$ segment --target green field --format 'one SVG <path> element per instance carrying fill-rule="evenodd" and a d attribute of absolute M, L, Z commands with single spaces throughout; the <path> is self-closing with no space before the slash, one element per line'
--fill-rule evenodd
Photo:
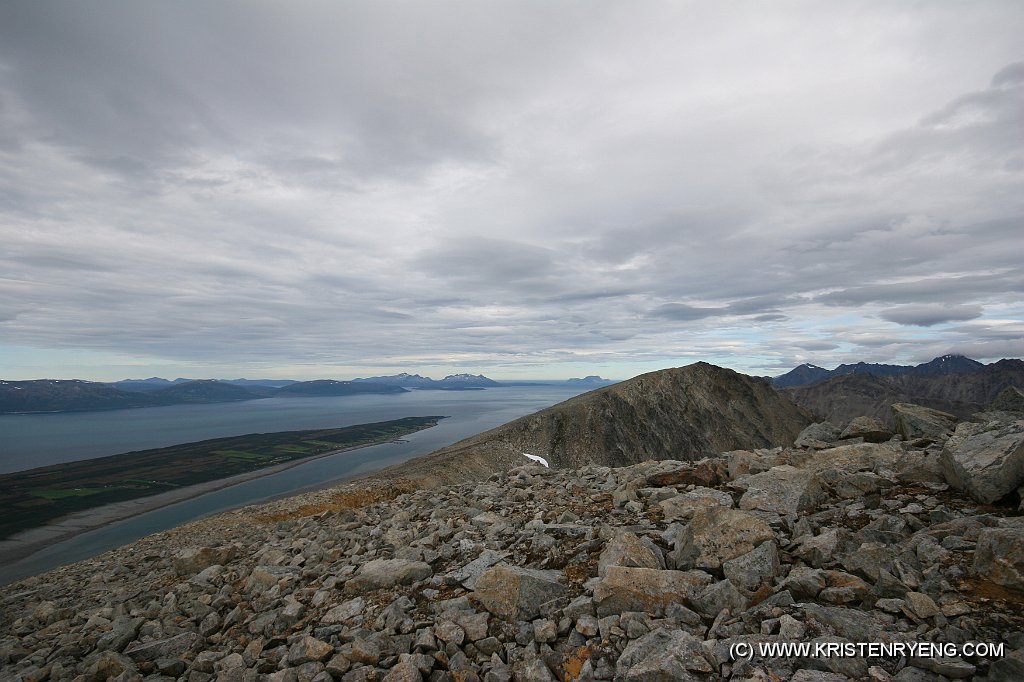
<path fill-rule="evenodd" d="M 385 442 L 437 424 L 441 416 L 424 416 L 337 428 L 255 434 L 208 440 L 44 467 L 0 476 L 0 508 L 5 512 L 0 518 L 0 540 L 21 531 L 44 525 L 64 515 L 112 503 L 148 496 L 176 488 L 210 481 L 343 449 Z"/>

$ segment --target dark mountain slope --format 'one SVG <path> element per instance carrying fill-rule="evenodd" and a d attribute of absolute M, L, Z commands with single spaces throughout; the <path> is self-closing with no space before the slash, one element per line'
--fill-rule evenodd
<path fill-rule="evenodd" d="M 274 393 L 273 389 L 258 387 L 249 388 L 215 380 L 196 380 L 178 384 L 155 391 L 150 392 L 150 396 L 167 404 L 192 403 L 214 403 L 247 400 L 269 396 Z"/>
<path fill-rule="evenodd" d="M 819 419 L 826 419 L 840 426 L 859 415 L 876 416 L 892 426 L 891 404 L 899 402 L 909 402 L 952 413 L 963 419 L 983 409 L 1001 392 L 1009 386 L 1024 388 L 1024 361 L 1012 359 L 985 365 L 978 371 L 942 373 L 938 371 L 915 372 L 883 377 L 860 374 L 833 377 L 815 384 L 785 389 L 781 392 Z"/>
<path fill-rule="evenodd" d="M 162 403 L 146 394 L 121 391 L 102 383 L 77 380 L 44 380 L 0 381 L 0 413 L 17 413 L 104 410 L 151 406 Z"/>
<path fill-rule="evenodd" d="M 772 388 L 769 383 L 703 362 L 684 367 L 657 371 L 586 393 L 402 465 L 401 475 L 438 482 L 465 480 L 524 463 L 523 452 L 546 458 L 554 467 L 574 467 L 592 464 L 619 466 L 651 459 L 695 460 L 715 452 L 791 444 L 802 428 L 811 422 L 810 416 Z"/>

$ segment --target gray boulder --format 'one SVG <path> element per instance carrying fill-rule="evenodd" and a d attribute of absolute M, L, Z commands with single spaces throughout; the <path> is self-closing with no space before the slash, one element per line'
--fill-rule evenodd
<path fill-rule="evenodd" d="M 980 532 L 977 543 L 974 558 L 974 570 L 980 575 L 1000 585 L 1024 591 L 1024 526 L 1005 528 L 989 528 Z"/>
<path fill-rule="evenodd" d="M 658 629 L 638 639 L 631 641 L 617 661 L 615 672 L 615 679 L 625 682 L 664 682 L 696 680 L 706 679 L 706 675 L 717 670 L 707 660 L 701 641 L 684 630 L 670 630 Z"/>
<path fill-rule="evenodd" d="M 561 573 L 553 570 L 538 570 L 500 564 L 486 570 L 477 581 L 472 597 L 488 611 L 496 616 L 509 620 L 531 620 L 547 611 L 548 604 L 564 596 L 567 588 L 560 581 Z"/>
<path fill-rule="evenodd" d="M 780 568 L 780 559 L 777 544 L 773 541 L 765 541 L 750 552 L 724 562 L 722 566 L 725 577 L 738 588 L 750 592 L 754 592 L 763 584 L 770 584 Z"/>
<path fill-rule="evenodd" d="M 137 643 L 124 651 L 125 656 L 135 661 L 153 661 L 159 658 L 165 658 L 173 656 L 180 657 L 199 643 L 199 638 L 195 633 L 185 632 L 168 638 L 145 643 Z"/>
<path fill-rule="evenodd" d="M 816 475 L 789 465 L 780 465 L 762 473 L 752 475 L 742 480 L 747 486 L 747 490 L 738 502 L 741 510 L 756 510 L 774 512 L 784 516 L 815 511 L 817 507 L 826 497 L 825 491 Z"/>
<path fill-rule="evenodd" d="M 990 504 L 1000 499 L 1024 484 L 1024 419 L 1010 420 L 996 419 L 980 423 L 966 422 L 958 425 L 955 432 L 946 443 L 941 454 L 941 462 L 947 482 L 954 487 L 966 492 L 978 502 Z"/>
<path fill-rule="evenodd" d="M 921 406 L 908 403 L 896 403 L 891 406 L 896 426 L 896 430 L 906 441 L 917 441 L 940 442 L 945 440 L 952 434 L 956 427 L 956 417 L 952 414 Z"/>
<path fill-rule="evenodd" d="M 674 496 L 659 503 L 663 511 L 665 521 L 686 520 L 690 519 L 698 510 L 713 506 L 733 507 L 733 498 L 726 492 L 696 485 L 694 489 L 683 494 Z"/>
<path fill-rule="evenodd" d="M 354 594 L 401 585 L 407 585 L 420 580 L 426 579 L 432 575 L 432 570 L 429 565 L 424 562 L 402 559 L 379 559 L 369 561 L 362 565 L 356 575 L 345 584 L 345 593 Z"/>
<path fill-rule="evenodd" d="M 598 576 L 605 577 L 609 566 L 620 566 L 659 569 L 665 569 L 665 561 L 660 549 L 647 538 L 641 538 L 632 532 L 625 531 L 618 533 L 607 544 L 599 559 L 598 570 Z"/>
<path fill-rule="evenodd" d="M 826 449 L 840 439 L 841 430 L 829 421 L 812 424 L 803 429 L 794 442 L 794 447 L 814 449 Z"/>
<path fill-rule="evenodd" d="M 702 571 L 681 571 L 609 566 L 606 575 L 595 586 L 593 599 L 597 614 L 601 617 L 628 611 L 640 611 L 650 613 L 658 613 L 671 603 L 690 603 L 697 593 L 713 581 L 713 577 Z"/>
<path fill-rule="evenodd" d="M 841 433 L 839 438 L 844 439 L 862 438 L 865 442 L 880 443 L 886 441 L 893 437 L 893 432 L 880 420 L 874 417 L 865 416 L 861 416 L 853 419 Z"/>
<path fill-rule="evenodd" d="M 674 550 L 671 555 L 679 569 L 693 568 L 718 570 L 724 562 L 747 553 L 765 541 L 775 539 L 775 534 L 764 520 L 750 513 L 720 506 L 716 506 L 697 512 L 692 520 L 680 533 Z"/>

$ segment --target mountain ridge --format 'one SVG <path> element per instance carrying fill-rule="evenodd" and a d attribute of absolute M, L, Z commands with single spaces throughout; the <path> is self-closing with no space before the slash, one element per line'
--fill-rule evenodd
<path fill-rule="evenodd" d="M 852 374 L 835 376 L 813 384 L 778 389 L 787 397 L 822 420 L 827 420 L 837 425 L 844 424 L 854 417 L 863 415 L 877 417 L 891 427 L 894 423 L 890 407 L 893 403 L 908 402 L 950 413 L 962 419 L 982 410 L 1002 391 L 1011 386 L 1024 387 L 1024 361 L 1017 359 L 1004 359 L 997 362 L 982 366 L 980 370 L 963 373 L 943 372 L 941 367 L 933 366 L 924 372 L 909 372 L 888 376 L 878 376 L 867 374 Z"/>
<path fill-rule="evenodd" d="M 958 354 L 947 354 L 917 365 L 897 365 L 859 362 L 851 364 L 840 364 L 833 371 L 805 362 L 787 373 L 771 378 L 773 385 L 780 388 L 790 388 L 812 384 L 834 377 L 855 374 L 865 374 L 873 376 L 895 376 L 907 374 L 921 375 L 952 374 L 967 374 L 982 371 L 987 365 Z"/>

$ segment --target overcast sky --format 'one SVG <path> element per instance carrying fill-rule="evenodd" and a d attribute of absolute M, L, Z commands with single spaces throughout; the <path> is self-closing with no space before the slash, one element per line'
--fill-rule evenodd
<path fill-rule="evenodd" d="M 7 0 L 0 5 L 0 377 L 114 379 L 143 376 L 345 378 L 405 370 L 437 375 L 470 370 L 498 378 L 561 378 L 595 373 L 618 378 L 702 359 L 753 374 L 779 374 L 802 362 L 919 362 L 953 351 L 987 362 L 1024 353 L 1024 2 L 591 2 L 144 2 Z"/>

